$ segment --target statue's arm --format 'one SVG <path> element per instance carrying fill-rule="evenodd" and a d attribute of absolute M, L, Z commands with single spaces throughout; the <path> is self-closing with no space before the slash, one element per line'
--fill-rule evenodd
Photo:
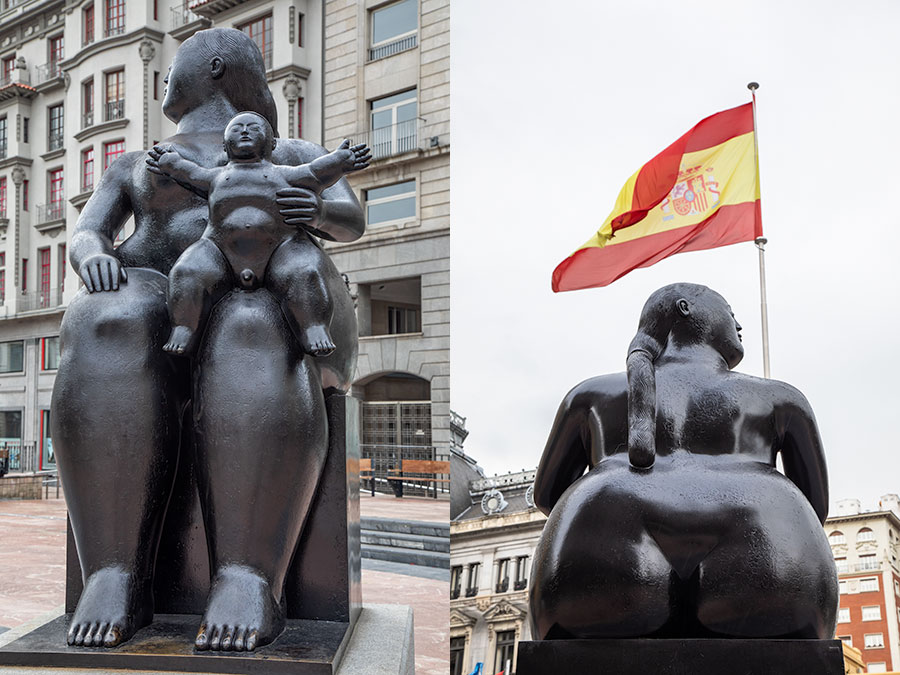
<path fill-rule="evenodd" d="M 580 385 L 567 394 L 560 405 L 539 464 L 534 483 L 534 503 L 544 513 L 549 515 L 550 511 L 568 487 L 581 476 L 589 465 L 589 445 L 586 438 L 589 432 L 589 407 L 585 404 Z"/>
<path fill-rule="evenodd" d="M 76 223 L 69 248 L 70 262 L 85 284 L 88 292 L 118 290 L 120 280 L 126 280 L 126 274 L 114 250 L 113 241 L 132 212 L 131 187 L 134 162 L 141 153 L 129 153 L 114 161 L 104 172 L 91 197 L 85 205 Z"/>
<path fill-rule="evenodd" d="M 156 145 L 148 152 L 146 163 L 149 171 L 169 177 L 186 187 L 195 189 L 208 194 L 213 180 L 221 168 L 207 168 L 186 159 L 170 146 Z"/>
<path fill-rule="evenodd" d="M 277 199 L 282 217 L 286 224 L 303 227 L 315 235 L 327 240 L 345 242 L 353 241 L 361 237 L 366 229 L 364 213 L 352 189 L 344 177 L 323 191 L 319 194 L 304 188 L 291 188 L 277 192 Z M 279 152 L 278 163 L 294 165 L 309 163 L 326 154 L 326 150 L 320 146 L 300 140 L 288 141 L 279 141 Z"/>
<path fill-rule="evenodd" d="M 780 448 L 785 475 L 800 489 L 810 502 L 820 521 L 824 523 L 828 513 L 829 492 L 826 462 L 821 439 L 812 409 L 804 395 L 789 385 L 777 383 L 783 387 L 785 392 L 782 399 L 776 408 L 776 421 Z"/>

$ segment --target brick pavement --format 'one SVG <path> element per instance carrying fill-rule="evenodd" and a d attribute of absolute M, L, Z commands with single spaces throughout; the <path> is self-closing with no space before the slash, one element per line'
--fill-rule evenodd
<path fill-rule="evenodd" d="M 62 604 L 64 600 L 65 572 L 65 502 L 61 499 L 30 501 L 0 500 L 0 626 L 14 627 L 43 614 Z M 405 604 L 413 606 L 415 619 L 416 675 L 446 675 L 449 663 L 449 582 L 363 569 L 362 579 L 363 594 L 365 603 Z M 362 515 L 445 522 L 449 520 L 449 505 L 446 501 L 416 498 L 398 499 L 382 495 L 374 498 L 364 495 L 361 500 Z"/>

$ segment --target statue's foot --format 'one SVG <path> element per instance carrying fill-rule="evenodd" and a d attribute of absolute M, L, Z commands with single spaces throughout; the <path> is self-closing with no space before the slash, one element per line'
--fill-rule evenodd
<path fill-rule="evenodd" d="M 173 327 L 168 340 L 162 348 L 166 352 L 180 355 L 189 353 L 193 351 L 194 343 L 194 331 L 190 328 L 186 326 L 177 325 Z"/>
<path fill-rule="evenodd" d="M 302 346 L 305 352 L 317 357 L 327 356 L 333 352 L 336 348 L 328 330 L 325 326 L 320 324 L 311 326 L 304 331 L 301 340 Z"/>
<path fill-rule="evenodd" d="M 135 578 L 122 567 L 107 567 L 94 572 L 87 580 L 82 594 L 72 618 L 67 635 L 67 645 L 92 647 L 114 647 L 131 638 L 138 629 L 150 623 L 153 616 L 152 597 L 149 586 L 140 589 Z"/>
<path fill-rule="evenodd" d="M 208 604 L 194 644 L 198 650 L 251 651 L 273 641 L 282 631 L 285 625 L 284 610 L 274 598 L 270 585 L 261 575 L 249 567 L 229 566 L 220 569 L 212 583 Z"/>

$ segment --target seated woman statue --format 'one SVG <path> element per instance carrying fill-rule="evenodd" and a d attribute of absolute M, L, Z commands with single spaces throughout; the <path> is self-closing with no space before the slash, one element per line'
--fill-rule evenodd
<path fill-rule="evenodd" d="M 813 413 L 805 397 L 789 384 L 732 372 L 743 356 L 740 329 L 726 300 L 706 287 L 674 283 L 655 292 L 645 304 L 627 359 L 627 372 L 588 379 L 573 389 L 562 402 L 539 466 L 534 488 L 535 503 L 549 517 L 534 556 L 530 603 L 534 639 L 660 637 L 829 638 L 834 634 L 838 592 L 834 561 L 823 528 L 828 502 L 826 466 Z M 785 475 L 774 467 L 780 451 Z"/>
<path fill-rule="evenodd" d="M 107 168 L 76 224 L 69 255 L 85 286 L 70 302 L 61 325 L 62 353 L 52 399 L 52 432 L 84 583 L 67 635 L 69 645 L 114 648 L 153 619 L 155 569 L 173 562 L 157 557 L 163 529 L 182 515 L 171 505 L 177 478 L 196 473 L 211 563 L 210 591 L 195 643 L 199 649 L 248 651 L 274 640 L 285 625 L 284 578 L 316 492 L 329 444 L 324 392 L 346 392 L 355 368 L 357 335 L 353 302 L 341 275 L 325 256 L 317 271 L 334 307 L 330 327 L 335 349 L 325 357 L 307 358 L 294 342 L 285 316 L 266 289 L 245 293 L 248 312 L 276 308 L 241 332 L 236 316 L 220 317 L 220 338 L 208 339 L 202 352 L 219 356 L 205 367 L 205 378 L 219 378 L 217 387 L 193 391 L 189 362 L 162 351 L 170 330 L 166 298 L 167 276 L 181 253 L 200 239 L 210 223 L 207 193 L 146 170 L 144 149 L 123 155 Z M 174 135 L 162 142 L 192 163 L 211 170 L 227 165 L 222 138 L 227 125 L 240 111 L 255 111 L 277 130 L 276 110 L 261 52 L 251 38 L 235 28 L 216 28 L 197 32 L 180 45 L 167 77 L 163 113 L 178 126 Z M 320 192 L 287 186 L 277 194 L 282 217 L 305 238 L 307 232 L 333 241 L 353 241 L 364 234 L 364 214 L 347 181 L 342 178 Z M 274 141 L 272 164 L 295 166 L 309 164 L 327 153 L 321 146 L 299 139 Z M 129 217 L 134 217 L 134 233 L 116 248 L 113 243 Z M 252 358 L 265 359 L 252 382 L 245 375 Z M 193 449 L 182 426 L 193 425 Z"/>

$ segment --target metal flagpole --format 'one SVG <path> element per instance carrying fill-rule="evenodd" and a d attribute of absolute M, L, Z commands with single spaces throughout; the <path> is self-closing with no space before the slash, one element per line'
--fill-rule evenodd
<path fill-rule="evenodd" d="M 765 269 L 765 245 L 768 240 L 764 237 L 756 237 L 755 242 L 759 252 L 759 263 L 761 310 L 761 323 L 762 333 L 764 377 L 770 378 L 769 345 Z M 757 185 L 760 186 L 759 175 L 759 159 L 757 133 L 756 100 L 755 92 L 759 87 L 759 83 L 751 82 L 747 86 L 752 95 L 752 103 L 754 138 L 754 149 L 756 164 L 756 173 Z"/>

